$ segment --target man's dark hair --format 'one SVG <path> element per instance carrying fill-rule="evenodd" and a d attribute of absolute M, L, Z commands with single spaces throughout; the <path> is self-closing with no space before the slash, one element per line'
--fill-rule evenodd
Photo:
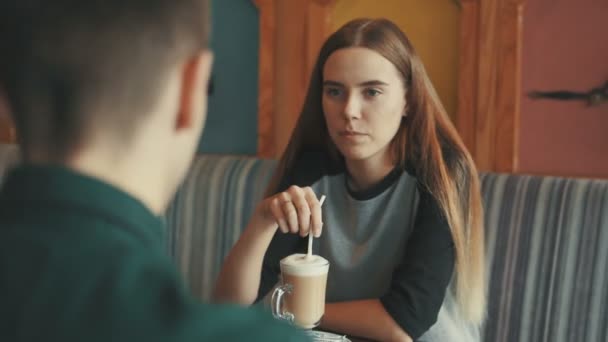
<path fill-rule="evenodd" d="M 127 138 L 143 115 L 150 111 L 171 66 L 177 61 L 194 55 L 207 46 L 209 23 L 208 0 L 2 0 L 0 6 L 0 43 L 3 48 L 0 57 L 0 81 L 6 93 L 17 129 L 19 141 L 26 156 L 34 149 L 53 159 L 65 159 L 80 145 L 93 129 L 102 126 L 113 129 Z"/>

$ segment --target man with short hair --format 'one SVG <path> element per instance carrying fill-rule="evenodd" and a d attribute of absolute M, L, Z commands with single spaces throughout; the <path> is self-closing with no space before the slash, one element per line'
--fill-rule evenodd
<path fill-rule="evenodd" d="M 0 82 L 6 93 L 17 129 L 23 162 L 8 175 L 0 193 L 0 341 L 300 341 L 303 337 L 290 327 L 277 322 L 266 314 L 242 308 L 201 304 L 188 292 L 163 248 L 161 216 L 189 167 L 204 125 L 207 99 L 206 91 L 213 57 L 207 46 L 209 21 L 207 0 L 3 0 L 0 6 Z"/>

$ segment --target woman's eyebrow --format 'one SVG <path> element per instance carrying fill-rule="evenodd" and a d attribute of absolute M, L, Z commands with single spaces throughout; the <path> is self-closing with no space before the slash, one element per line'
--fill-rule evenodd
<path fill-rule="evenodd" d="M 367 86 L 386 86 L 389 84 L 388 83 L 378 80 L 369 80 L 371 81 L 366 81 L 358 84 L 358 86 L 362 87 Z M 344 86 L 344 84 L 335 81 L 329 80 L 327 80 L 323 82 L 324 87 L 325 86 L 345 87 Z"/>

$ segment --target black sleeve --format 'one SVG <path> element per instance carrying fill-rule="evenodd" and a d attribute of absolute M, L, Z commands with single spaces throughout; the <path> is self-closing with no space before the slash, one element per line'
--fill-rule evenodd
<path fill-rule="evenodd" d="M 379 299 L 384 307 L 391 316 L 412 339 L 417 339 L 435 323 L 453 273 L 455 262 L 455 253 L 453 240 L 448 224 L 435 199 L 429 192 L 419 187 L 420 199 L 413 230 L 406 243 L 404 256 L 402 262 L 398 264 L 393 274 L 389 291 Z"/>
<path fill-rule="evenodd" d="M 260 285 L 256 302 L 261 301 L 277 283 L 280 272 L 280 260 L 285 257 L 294 253 L 305 253 L 307 246 L 307 238 L 302 238 L 298 235 L 292 234 L 285 234 L 277 230 L 265 254 L 263 262 Z M 279 186 L 279 192 L 288 189 L 291 185 L 306 186 L 311 185 L 323 176 L 327 168 L 328 158 L 322 153 L 315 151 L 307 151 L 299 155 L 292 172 L 282 179 Z"/>

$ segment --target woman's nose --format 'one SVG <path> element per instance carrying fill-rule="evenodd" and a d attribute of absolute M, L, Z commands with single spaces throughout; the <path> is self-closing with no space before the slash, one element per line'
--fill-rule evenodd
<path fill-rule="evenodd" d="M 356 96 L 350 95 L 349 95 L 345 102 L 343 113 L 346 119 L 356 119 L 360 118 L 361 114 L 361 104 L 359 100 Z"/>

